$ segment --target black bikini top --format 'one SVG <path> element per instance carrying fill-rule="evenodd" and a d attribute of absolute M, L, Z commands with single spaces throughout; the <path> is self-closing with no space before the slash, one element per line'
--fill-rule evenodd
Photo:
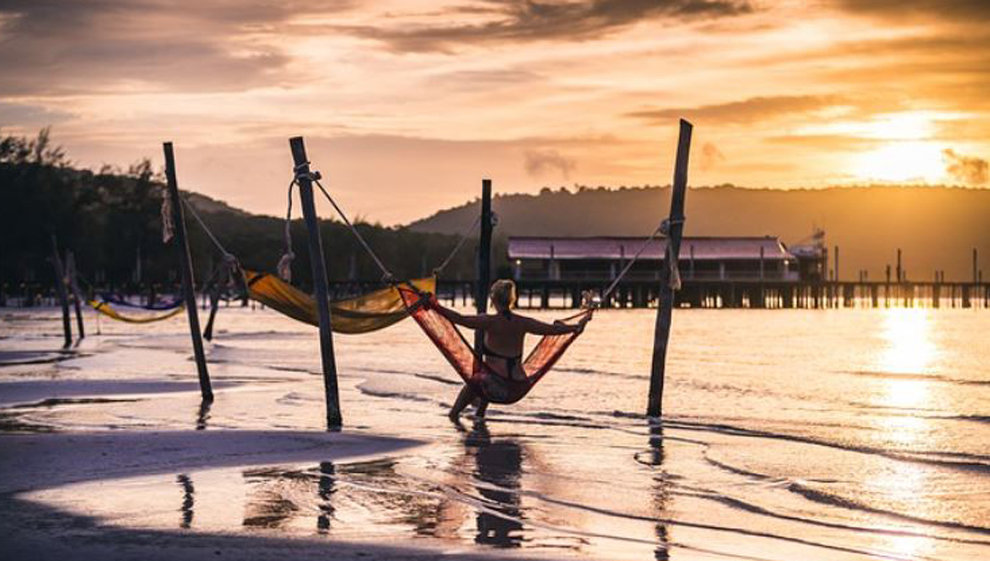
<path fill-rule="evenodd" d="M 522 358 L 522 353 L 514 356 L 510 356 L 495 352 L 490 349 L 483 341 L 482 346 L 482 351 L 484 355 L 502 359 L 507 360 L 518 360 Z"/>

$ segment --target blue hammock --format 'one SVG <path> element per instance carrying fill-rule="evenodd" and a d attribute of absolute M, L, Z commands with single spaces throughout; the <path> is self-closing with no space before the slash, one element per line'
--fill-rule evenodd
<path fill-rule="evenodd" d="M 175 309 L 183 305 L 183 299 L 178 297 L 162 301 L 148 305 L 144 305 L 134 304 L 123 299 L 107 294 L 100 294 L 100 300 L 104 302 L 118 306 L 154 311 L 165 311 Z"/>

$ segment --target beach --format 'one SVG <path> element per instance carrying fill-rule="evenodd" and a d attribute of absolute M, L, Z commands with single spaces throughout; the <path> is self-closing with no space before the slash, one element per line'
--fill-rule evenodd
<path fill-rule="evenodd" d="M 990 330 L 990 316 L 973 309 L 675 310 L 662 422 L 644 416 L 655 310 L 601 311 L 553 371 L 520 404 L 492 407 L 485 422 L 467 416 L 456 426 L 445 417 L 460 385 L 441 355 L 410 320 L 365 336 L 335 336 L 344 429 L 327 433 L 316 330 L 265 310 L 231 306 L 220 308 L 214 341 L 206 346 L 217 400 L 208 407 L 200 402 L 185 317 L 137 327 L 87 315 L 88 338 L 63 353 L 58 309 L 0 310 L 0 548 L 9 559 L 165 558 L 350 558 L 717 559 L 974 559 L 990 556 L 990 458 L 984 445 L 990 410 L 990 362 L 980 336 Z M 546 321 L 568 312 L 532 312 Z"/>

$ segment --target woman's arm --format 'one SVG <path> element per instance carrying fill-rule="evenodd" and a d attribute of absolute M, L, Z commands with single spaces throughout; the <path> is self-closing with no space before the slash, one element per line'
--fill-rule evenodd
<path fill-rule="evenodd" d="M 582 331 L 590 316 L 586 316 L 581 321 L 576 324 L 565 324 L 557 320 L 552 324 L 546 323 L 532 318 L 521 316 L 517 316 L 524 321 L 524 327 L 526 332 L 539 335 L 559 335 L 579 332 Z"/>
<path fill-rule="evenodd" d="M 435 309 L 442 315 L 454 323 L 472 329 L 482 329 L 487 328 L 490 322 L 490 317 L 483 315 L 464 315 L 438 304 Z"/>

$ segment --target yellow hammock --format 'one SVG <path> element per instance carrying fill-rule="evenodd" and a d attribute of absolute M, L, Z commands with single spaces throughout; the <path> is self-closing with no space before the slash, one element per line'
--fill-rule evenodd
<path fill-rule="evenodd" d="M 185 307 L 183 305 L 159 315 L 143 315 L 139 317 L 122 315 L 107 302 L 95 300 L 90 300 L 89 303 L 96 311 L 116 320 L 129 323 L 140 324 L 150 323 L 168 319 L 184 311 Z"/>
<path fill-rule="evenodd" d="M 379 330 L 394 324 L 408 316 L 401 296 L 396 288 L 389 287 L 352 298 L 331 303 L 332 330 L 337 333 L 358 334 Z M 289 317 L 317 327 L 319 323 L 314 297 L 302 291 L 272 274 L 246 270 L 244 272 L 249 297 Z M 408 281 L 420 290 L 431 293 L 435 292 L 436 281 L 435 276 Z"/>

